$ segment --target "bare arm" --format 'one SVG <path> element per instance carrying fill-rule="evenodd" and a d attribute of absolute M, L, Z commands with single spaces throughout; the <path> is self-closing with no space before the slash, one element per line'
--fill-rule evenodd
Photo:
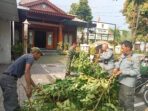
<path fill-rule="evenodd" d="M 25 77 L 26 83 L 27 87 L 26 85 L 27 96 L 30 97 L 31 97 L 32 93 L 32 87 L 30 86 L 35 86 L 35 85 L 32 79 L 31 78 L 30 70 L 31 68 L 31 64 L 26 64 L 25 69 Z"/>
<path fill-rule="evenodd" d="M 26 64 L 25 71 L 25 78 L 27 83 L 27 87 L 31 87 L 31 86 L 35 87 L 36 86 L 34 82 L 31 77 L 30 71 L 31 69 L 31 65 L 30 64 Z"/>
<path fill-rule="evenodd" d="M 30 64 L 26 64 L 25 69 L 25 78 L 27 86 L 27 88 L 31 88 L 31 76 L 30 72 L 31 66 Z"/>
<path fill-rule="evenodd" d="M 36 85 L 32 79 L 31 77 L 31 85 L 34 87 L 36 87 Z"/>

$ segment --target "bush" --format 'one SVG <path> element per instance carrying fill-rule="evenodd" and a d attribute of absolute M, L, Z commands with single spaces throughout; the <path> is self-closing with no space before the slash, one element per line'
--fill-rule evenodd
<path fill-rule="evenodd" d="M 69 44 L 67 43 L 63 44 L 63 42 L 59 42 L 57 46 L 57 50 L 58 54 L 63 55 L 67 55 L 67 51 L 69 48 Z"/>
<path fill-rule="evenodd" d="M 17 59 L 17 58 L 23 54 L 23 44 L 21 43 L 16 43 L 15 45 L 11 47 L 12 57 L 13 60 Z"/>

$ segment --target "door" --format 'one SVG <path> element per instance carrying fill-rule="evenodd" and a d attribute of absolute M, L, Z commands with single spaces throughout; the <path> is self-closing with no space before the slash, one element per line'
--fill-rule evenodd
<path fill-rule="evenodd" d="M 44 48 L 46 47 L 46 32 L 42 31 L 37 31 L 35 32 L 34 45 L 35 47 Z"/>
<path fill-rule="evenodd" d="M 54 43 L 53 38 L 53 32 L 47 32 L 47 37 L 46 35 L 47 40 L 46 47 L 48 49 L 53 49 L 53 41 Z"/>

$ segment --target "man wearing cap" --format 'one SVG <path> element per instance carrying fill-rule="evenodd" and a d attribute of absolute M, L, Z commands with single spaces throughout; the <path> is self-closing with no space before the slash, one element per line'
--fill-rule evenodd
<path fill-rule="evenodd" d="M 20 57 L 6 69 L 3 73 L 4 74 L 0 74 L 0 85 L 2 89 L 3 93 L 4 101 L 3 100 L 5 111 L 19 111 L 20 107 L 18 103 L 17 85 L 17 83 L 18 78 L 20 78 L 24 75 L 25 76 L 26 84 L 26 89 L 27 97 L 29 97 L 30 99 L 32 92 L 32 86 L 34 87 L 36 86 L 32 79 L 31 80 L 31 75 L 30 73 L 31 67 L 34 61 L 39 59 L 42 55 L 42 53 L 40 49 L 36 47 L 33 47 L 31 53 L 29 54 L 25 54 Z"/>

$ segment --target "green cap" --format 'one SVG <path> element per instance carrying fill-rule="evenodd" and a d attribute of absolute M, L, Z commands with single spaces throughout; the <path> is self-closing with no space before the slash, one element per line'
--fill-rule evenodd
<path fill-rule="evenodd" d="M 37 47 L 32 47 L 31 50 L 32 53 L 36 52 L 41 54 L 42 57 L 43 55 L 43 54 L 39 48 Z"/>

